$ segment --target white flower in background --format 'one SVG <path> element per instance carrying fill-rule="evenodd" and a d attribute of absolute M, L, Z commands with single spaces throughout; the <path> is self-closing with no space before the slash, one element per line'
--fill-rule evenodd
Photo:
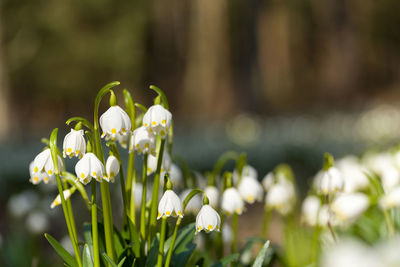
<path fill-rule="evenodd" d="M 103 132 L 101 137 L 105 137 L 106 140 L 113 139 L 111 140 L 116 140 L 118 134 L 123 135 L 127 135 L 131 128 L 131 122 L 129 117 L 127 113 L 120 107 L 116 105 L 117 106 L 112 106 L 105 112 L 100 116 L 99 122 Z"/>
<path fill-rule="evenodd" d="M 318 175 L 317 174 L 317 179 L 318 191 L 323 194 L 327 195 L 328 194 L 335 193 L 343 190 L 344 185 L 344 181 L 343 177 L 341 173 L 338 169 L 334 167 L 330 167 L 328 170 L 324 171 Z"/>
<path fill-rule="evenodd" d="M 105 171 L 106 171 L 106 175 L 102 176 L 104 177 L 102 178 L 108 182 L 114 182 L 115 178 L 115 176 L 119 173 L 120 169 L 120 165 L 118 160 L 115 156 L 111 155 L 112 156 L 109 156 L 106 162 Z"/>
<path fill-rule="evenodd" d="M 241 196 L 239 192 L 236 188 L 231 187 L 225 190 L 222 195 L 221 204 L 221 209 L 228 215 L 235 213 L 241 215 L 244 209 L 244 203 Z"/>
<path fill-rule="evenodd" d="M 160 219 L 161 217 L 178 216 L 182 218 L 183 218 L 183 208 L 181 199 L 178 196 L 174 191 L 170 190 L 166 190 L 159 203 L 158 208 L 158 214 L 157 219 Z"/>
<path fill-rule="evenodd" d="M 231 243 L 233 238 L 233 234 L 232 229 L 229 224 L 225 223 L 224 223 L 222 227 L 222 235 L 223 241 L 225 244 L 229 244 Z"/>
<path fill-rule="evenodd" d="M 219 190 L 214 186 L 207 186 L 204 190 L 205 193 L 209 200 L 209 204 L 214 208 L 217 208 L 219 203 Z"/>
<path fill-rule="evenodd" d="M 328 225 L 328 221 L 331 225 L 332 226 L 336 226 L 338 225 L 338 221 L 337 221 L 335 216 L 334 215 L 330 210 L 327 204 L 324 204 L 319 208 L 318 212 L 317 225 L 320 226 L 327 227 Z M 330 235 L 331 237 L 331 234 Z"/>
<path fill-rule="evenodd" d="M 105 171 L 104 166 L 101 161 L 97 158 L 95 154 L 91 153 L 86 153 L 77 163 L 75 167 L 75 169 L 76 175 L 80 182 L 86 185 L 86 184 L 90 182 L 92 178 L 96 179 L 99 183 L 103 178 Z"/>
<path fill-rule="evenodd" d="M 380 258 L 378 254 L 374 249 L 369 247 L 361 242 L 354 239 L 345 239 L 336 244 L 331 245 L 325 249 L 322 256 L 321 267 L 353 267 L 357 266 L 368 267 L 383 267 L 385 266 Z"/>
<path fill-rule="evenodd" d="M 258 179 L 258 174 L 257 170 L 253 167 L 249 165 L 245 165 L 242 170 L 242 177 L 249 176 L 247 177 L 251 177 L 255 179 Z M 237 170 L 236 168 L 233 172 L 232 176 L 232 180 L 235 184 L 238 181 L 239 177 L 239 175 Z"/>
<path fill-rule="evenodd" d="M 310 226 L 314 226 L 317 225 L 318 219 L 319 210 L 321 206 L 320 200 L 318 197 L 314 196 L 310 195 L 312 196 L 307 196 L 304 200 L 302 204 L 302 217 L 301 217 L 303 222 Z"/>
<path fill-rule="evenodd" d="M 388 240 L 386 240 L 382 241 L 375 246 L 376 252 L 380 255 L 382 260 L 384 264 L 384 266 L 400 266 L 400 254 L 398 250 L 399 250 L 400 244 L 400 236 L 398 235 L 394 237 L 393 237 Z"/>
<path fill-rule="evenodd" d="M 157 167 L 157 157 L 150 154 L 148 155 L 147 168 L 147 174 L 149 175 L 156 171 Z M 169 156 L 168 152 L 164 151 L 161 167 L 161 172 L 168 171 L 170 170 L 172 163 L 172 161 L 170 155 Z"/>
<path fill-rule="evenodd" d="M 79 157 L 77 158 L 82 158 L 86 151 L 86 143 L 84 137 L 84 131 L 82 130 L 77 130 L 71 129 L 71 131 L 65 136 L 63 144 L 63 155 L 64 159 L 67 155 L 70 159 L 74 156 Z"/>
<path fill-rule="evenodd" d="M 220 230 L 220 226 L 221 220 L 219 214 L 209 205 L 203 205 L 196 217 L 196 233 L 201 232 L 199 231 L 203 230 L 208 233 L 209 232 L 214 230 L 218 231 Z"/>
<path fill-rule="evenodd" d="M 159 135 L 163 138 L 165 138 L 168 132 L 170 125 L 171 125 L 172 115 L 169 111 L 160 105 L 152 105 L 145 114 L 143 118 L 143 126 L 148 130 L 153 132 L 154 134 Z"/>
<path fill-rule="evenodd" d="M 385 192 L 388 192 L 392 190 L 392 189 L 400 184 L 400 174 L 398 170 L 398 169 L 393 166 L 390 168 L 388 168 L 383 171 L 380 176 L 382 184 L 382 186 Z"/>
<path fill-rule="evenodd" d="M 32 211 L 28 216 L 26 220 L 26 226 L 29 231 L 35 234 L 42 234 L 49 226 L 49 222 L 46 213 L 45 213 L 41 211 Z"/>
<path fill-rule="evenodd" d="M 345 194 L 340 194 L 336 196 L 331 205 L 331 208 L 335 216 L 340 223 L 344 224 L 353 222 L 355 220 L 367 210 L 370 204 L 369 197 L 362 193 L 343 193 Z"/>
<path fill-rule="evenodd" d="M 197 194 L 191 198 L 187 205 L 185 209 L 185 212 L 194 214 L 198 213 L 202 206 L 202 202 L 201 198 L 199 194 Z M 180 194 L 180 198 L 182 201 L 183 202 L 186 197 L 192 190 L 193 189 L 186 189 Z"/>
<path fill-rule="evenodd" d="M 239 185 L 238 186 L 238 191 L 245 202 L 252 204 L 256 201 L 262 201 L 263 196 L 264 192 L 263 188 L 259 181 L 255 179 L 250 176 L 243 176 Z"/>
<path fill-rule="evenodd" d="M 135 210 L 139 210 L 141 209 L 142 195 L 143 185 L 140 183 L 135 183 L 134 188 Z M 146 202 L 150 201 L 152 192 L 152 188 L 151 184 L 149 184 L 146 189 Z M 161 194 L 159 195 L 162 195 L 162 191 Z"/>
<path fill-rule="evenodd" d="M 265 191 L 268 191 L 272 186 L 275 182 L 275 176 L 273 172 L 268 172 L 270 173 L 267 173 L 264 177 L 262 181 L 262 185 L 263 185 Z"/>
<path fill-rule="evenodd" d="M 369 187 L 369 181 L 366 175 L 367 170 L 358 162 L 357 158 L 351 156 L 347 156 L 337 161 L 336 166 L 342 174 L 344 179 L 344 187 L 343 191 L 346 193 L 350 193 L 359 191 L 365 189 Z"/>
<path fill-rule="evenodd" d="M 26 190 L 19 193 L 11 196 L 8 201 L 7 203 L 7 207 L 12 216 L 19 218 L 25 215 L 26 213 L 34 208 L 38 202 L 39 198 L 38 194 L 35 191 L 31 190 Z"/>
<path fill-rule="evenodd" d="M 182 188 L 183 186 L 183 175 L 181 169 L 175 164 L 173 162 L 170 168 L 167 173 L 169 174 L 170 181 L 171 181 L 174 188 Z M 163 171 L 160 176 L 160 185 L 163 186 L 164 184 L 164 177 L 166 173 L 167 172 Z"/>
<path fill-rule="evenodd" d="M 46 173 L 50 176 L 54 175 L 54 166 L 53 161 L 51 156 L 51 152 L 49 148 L 47 148 L 36 156 L 33 162 L 33 171 L 31 172 L 31 176 L 39 173 L 44 171 Z M 62 159 L 61 157 L 57 155 L 58 163 L 58 167 L 60 171 L 63 169 L 63 164 Z"/>
<path fill-rule="evenodd" d="M 146 129 L 144 126 L 143 126 L 136 129 L 131 136 L 131 140 L 130 145 L 129 152 L 133 152 L 135 150 L 140 154 L 142 153 L 155 155 L 156 143 L 156 138 L 154 134 Z"/>
<path fill-rule="evenodd" d="M 388 209 L 396 207 L 400 207 L 400 186 L 397 186 L 389 192 L 382 196 L 380 200 L 379 199 L 379 204 L 382 209 Z"/>
<path fill-rule="evenodd" d="M 268 192 L 265 198 L 265 203 L 266 207 L 270 209 L 274 209 L 282 215 L 286 215 L 293 210 L 296 199 L 294 185 L 288 181 L 278 183 L 272 186 Z"/>
<path fill-rule="evenodd" d="M 31 183 L 36 185 L 42 181 L 46 184 L 50 181 L 53 182 L 55 177 L 55 175 L 53 174 L 49 176 L 45 171 L 36 172 L 36 173 L 32 170 L 34 170 L 33 162 L 31 162 L 29 166 L 30 178 L 29 180 Z"/>
<path fill-rule="evenodd" d="M 71 195 L 75 192 L 76 189 L 75 188 L 73 189 L 69 188 L 71 189 L 67 189 L 63 191 L 64 198 L 65 200 L 69 199 Z M 50 207 L 50 208 L 54 209 L 53 208 L 61 204 L 61 198 L 59 193 L 57 196 L 51 204 Z"/>
<path fill-rule="evenodd" d="M 129 131 L 128 132 L 127 134 L 117 134 L 116 139 L 122 148 L 126 149 L 128 145 L 127 146 L 128 142 L 128 141 L 131 135 Z"/>

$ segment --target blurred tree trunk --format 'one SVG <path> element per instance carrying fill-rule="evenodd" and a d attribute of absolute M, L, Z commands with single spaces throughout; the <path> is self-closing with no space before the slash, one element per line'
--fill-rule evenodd
<path fill-rule="evenodd" d="M 234 97 L 231 85 L 231 76 L 229 50 L 228 21 L 228 0 L 194 0 L 189 2 L 191 3 L 188 52 L 184 80 L 182 103 L 181 105 L 184 109 L 182 113 L 188 116 L 197 116 L 203 119 L 218 118 L 222 118 L 230 112 L 233 106 Z"/>
<path fill-rule="evenodd" d="M 8 134 L 10 130 L 10 124 L 9 103 L 9 96 L 8 83 L 4 61 L 4 55 L 2 37 L 2 21 L 0 16 L 0 141 L 4 140 Z M 1 1 L 0 4 L 0 15 L 2 14 L 1 9 Z"/>

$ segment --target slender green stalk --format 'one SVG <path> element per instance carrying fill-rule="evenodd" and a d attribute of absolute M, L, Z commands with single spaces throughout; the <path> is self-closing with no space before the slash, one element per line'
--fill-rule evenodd
<path fill-rule="evenodd" d="M 319 239 L 321 231 L 321 228 L 317 225 L 316 227 L 315 225 L 313 236 L 312 259 L 312 263 L 315 264 L 317 263 L 318 247 L 319 243 Z"/>
<path fill-rule="evenodd" d="M 67 206 L 66 204 L 69 219 L 70 221 L 71 229 L 75 240 L 77 240 L 77 235 L 75 221 L 71 204 L 70 199 L 67 199 L 66 202 Z M 68 189 L 68 184 L 66 180 L 64 178 L 63 183 L 63 189 L 66 190 Z"/>
<path fill-rule="evenodd" d="M 136 153 L 133 152 L 129 153 L 128 168 L 127 172 L 126 191 L 127 199 L 131 199 L 128 205 L 128 209 L 129 211 L 128 215 L 135 226 L 136 223 L 135 212 L 134 186 L 135 182 L 136 184 L 135 173 L 135 154 Z"/>
<path fill-rule="evenodd" d="M 114 142 L 113 144 L 111 144 L 110 148 L 114 154 L 115 157 L 117 158 L 120 165 L 120 181 L 121 191 L 123 202 L 124 207 L 123 210 L 123 220 L 126 221 L 127 219 L 126 217 L 128 212 L 127 211 L 128 204 L 126 192 L 124 174 L 124 170 L 122 164 L 122 160 L 117 146 Z"/>
<path fill-rule="evenodd" d="M 238 218 L 238 214 L 236 213 L 234 213 L 232 217 L 232 225 L 233 237 L 231 249 L 231 253 L 233 254 L 237 252 L 237 236 Z"/>
<path fill-rule="evenodd" d="M 389 238 L 390 237 L 393 237 L 395 233 L 395 230 L 391 214 L 389 212 L 391 211 L 387 210 L 383 210 L 383 212 L 387 229 Z"/>
<path fill-rule="evenodd" d="M 178 217 L 174 230 L 171 241 L 166 260 L 164 267 L 169 267 L 171 260 L 174 247 L 177 235 L 178 229 L 181 223 L 182 219 L 181 217 Z"/>
<path fill-rule="evenodd" d="M 149 237 L 149 243 L 150 245 L 153 238 L 154 238 L 157 225 L 157 221 L 156 220 L 157 216 L 158 200 L 160 181 L 160 176 L 161 168 L 163 157 L 165 143 L 165 139 L 162 139 L 160 143 L 159 151 L 158 152 L 157 167 L 154 179 L 152 194 L 152 198 L 150 214 L 149 231 L 148 235 Z"/>
<path fill-rule="evenodd" d="M 146 219 L 145 215 L 146 211 L 146 204 L 147 184 L 147 164 L 148 154 L 144 154 L 143 164 L 142 179 L 142 200 L 141 205 L 140 224 L 140 232 L 142 240 L 142 251 L 144 251 L 144 246 L 146 238 Z"/>
<path fill-rule="evenodd" d="M 92 189 L 91 203 L 92 229 L 93 252 L 94 262 L 94 267 L 100 267 L 99 248 L 98 237 L 98 233 L 97 212 L 97 196 L 96 185 L 96 181 L 92 181 L 92 186 L 91 191 Z"/>
<path fill-rule="evenodd" d="M 271 211 L 266 208 L 265 207 L 264 216 L 262 232 L 262 237 L 265 238 L 267 237 L 269 228 L 269 224 L 271 217 Z"/>
<path fill-rule="evenodd" d="M 164 244 L 166 232 L 166 226 L 167 218 L 165 217 L 163 217 L 162 220 L 160 238 L 159 249 L 157 261 L 157 267 L 162 267 L 163 265 L 164 248 Z"/>
<path fill-rule="evenodd" d="M 224 254 L 224 243 L 222 233 L 223 226 L 225 222 L 225 218 L 224 213 L 220 213 L 221 224 L 220 225 L 221 230 L 220 231 L 218 234 L 217 249 L 216 254 L 218 259 L 219 259 L 223 258 Z"/>

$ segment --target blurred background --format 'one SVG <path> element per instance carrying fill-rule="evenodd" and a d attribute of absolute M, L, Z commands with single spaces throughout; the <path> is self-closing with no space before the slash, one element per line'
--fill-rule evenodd
<path fill-rule="evenodd" d="M 300 188 L 306 191 L 308 179 L 321 167 L 323 151 L 331 151 L 336 157 L 397 144 L 400 131 L 400 12 L 400 0 L 330 0 L 326 1 L 306 0 L 212 0 L 172 1 L 151 0 L 122 1 L 118 0 L 56 1 L 0 0 L 0 210 L 0 248 L 4 266 L 40 266 L 53 260 L 51 251 L 48 261 L 39 257 L 41 246 L 48 247 L 41 233 L 50 229 L 60 238 L 65 229 L 60 210 L 49 211 L 48 206 L 55 195 L 55 188 L 39 190 L 29 183 L 28 164 L 42 148 L 40 137 L 48 137 L 54 127 L 60 128 L 60 137 L 69 130 L 65 123 L 68 118 L 77 115 L 91 119 L 95 95 L 101 87 L 111 81 L 119 80 L 122 88 L 128 88 L 136 101 L 149 107 L 155 95 L 147 87 L 154 83 L 166 92 L 175 121 L 174 154 L 182 156 L 196 171 L 210 170 L 218 156 L 227 150 L 247 151 L 249 163 L 258 169 L 260 178 L 280 162 L 287 162 L 294 168 Z M 40 212 L 48 214 L 49 220 L 40 222 Z M 29 254 L 24 260 L 19 254 L 23 249 Z M 29 229 L 29 221 L 39 229 Z M 102 112 L 108 101 L 103 101 Z M 29 195 L 21 200 L 15 197 Z M 122 90 L 115 90 L 120 97 Z"/>

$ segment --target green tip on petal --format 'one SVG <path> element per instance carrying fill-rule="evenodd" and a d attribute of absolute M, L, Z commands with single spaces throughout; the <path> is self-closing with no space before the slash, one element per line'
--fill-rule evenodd
<path fill-rule="evenodd" d="M 325 171 L 332 167 L 334 164 L 334 158 L 330 153 L 326 152 L 324 155 L 324 159 L 323 168 Z"/>

